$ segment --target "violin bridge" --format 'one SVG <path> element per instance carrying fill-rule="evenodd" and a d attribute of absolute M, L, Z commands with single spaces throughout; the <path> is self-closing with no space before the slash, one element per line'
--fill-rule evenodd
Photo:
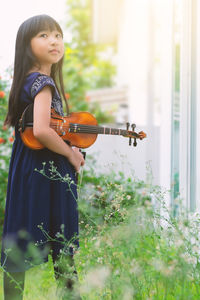
<path fill-rule="evenodd" d="M 79 130 L 78 125 L 79 124 L 70 124 L 69 128 L 69 132 L 75 133 Z"/>

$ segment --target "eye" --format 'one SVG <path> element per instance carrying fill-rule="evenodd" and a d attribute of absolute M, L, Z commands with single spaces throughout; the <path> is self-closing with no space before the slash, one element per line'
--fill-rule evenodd
<path fill-rule="evenodd" d="M 59 33 L 55 35 L 59 38 L 62 38 L 62 35 Z"/>
<path fill-rule="evenodd" d="M 48 35 L 44 33 L 39 36 L 42 37 L 47 36 Z"/>

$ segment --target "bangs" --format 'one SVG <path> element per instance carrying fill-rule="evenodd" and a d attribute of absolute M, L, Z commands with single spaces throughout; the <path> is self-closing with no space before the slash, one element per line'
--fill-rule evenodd
<path fill-rule="evenodd" d="M 63 37 L 63 33 L 58 23 L 53 19 L 49 17 L 45 18 L 42 18 L 37 22 L 33 32 L 36 35 L 38 32 L 43 31 L 47 31 L 47 30 L 51 31 L 56 30 L 62 34 Z"/>
<path fill-rule="evenodd" d="M 61 28 L 59 24 L 51 17 L 47 15 L 38 15 L 31 18 L 30 18 L 24 22 L 25 32 L 24 31 L 25 36 L 24 37 L 27 43 L 35 36 L 39 33 L 37 32 L 49 30 L 50 31 L 56 30 L 61 33 L 61 34 L 63 38 L 63 33 Z"/>

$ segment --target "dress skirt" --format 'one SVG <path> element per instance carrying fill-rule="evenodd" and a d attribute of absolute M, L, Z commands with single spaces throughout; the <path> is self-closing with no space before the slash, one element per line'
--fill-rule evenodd
<path fill-rule="evenodd" d="M 48 261 L 48 254 L 52 253 L 53 259 L 57 259 L 60 253 L 72 255 L 79 246 L 78 233 L 78 212 L 77 197 L 76 174 L 74 168 L 65 157 L 46 148 L 39 150 L 33 150 L 25 146 L 21 140 L 19 132 L 16 132 L 10 161 L 7 192 L 1 254 L 1 265 L 6 271 L 15 272 L 25 271 L 31 267 Z"/>

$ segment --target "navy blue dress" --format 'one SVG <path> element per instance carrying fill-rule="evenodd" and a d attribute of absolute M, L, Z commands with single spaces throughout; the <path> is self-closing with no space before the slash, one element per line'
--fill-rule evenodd
<path fill-rule="evenodd" d="M 48 261 L 48 254 L 52 254 L 54 260 L 61 253 L 73 255 L 75 249 L 79 247 L 78 233 L 79 235 L 78 220 L 77 193 L 75 170 L 66 157 L 50 150 L 47 147 L 40 150 L 33 150 L 24 145 L 21 139 L 18 129 L 18 124 L 15 127 L 15 135 L 10 162 L 8 179 L 4 226 L 3 230 L 1 256 L 1 265 L 6 271 L 15 272 L 24 271 L 35 265 Z M 61 97 L 52 78 L 38 72 L 34 72 L 27 75 L 21 92 L 20 103 L 21 114 L 28 104 L 33 103 L 36 95 L 44 86 L 49 85 L 52 90 L 52 100 L 51 105 L 60 115 L 64 115 Z M 52 171 L 52 167 L 56 168 L 57 175 Z M 66 179 L 59 181 L 60 175 Z M 44 174 L 38 171 L 44 169 Z M 58 235 L 63 234 L 64 238 Z M 53 180 L 48 178 L 53 176 Z"/>

